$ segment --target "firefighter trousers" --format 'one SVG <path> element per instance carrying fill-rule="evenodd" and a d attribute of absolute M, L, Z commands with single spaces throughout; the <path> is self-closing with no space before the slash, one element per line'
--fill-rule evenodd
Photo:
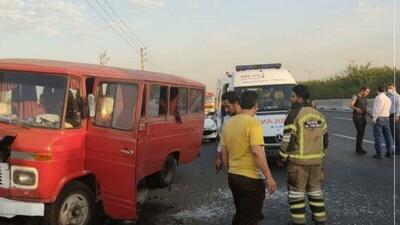
<path fill-rule="evenodd" d="M 323 223 L 327 220 L 325 209 L 325 202 L 323 192 L 321 186 L 322 182 L 324 178 L 324 174 L 322 165 L 300 165 L 290 162 L 289 162 L 287 166 L 288 176 L 288 198 L 290 209 L 291 219 L 294 224 L 306 224 L 305 195 L 307 194 L 309 205 L 312 212 L 312 217 L 315 224 Z"/>

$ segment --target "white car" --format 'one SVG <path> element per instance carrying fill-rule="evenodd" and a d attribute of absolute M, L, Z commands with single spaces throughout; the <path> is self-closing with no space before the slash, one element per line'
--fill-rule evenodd
<path fill-rule="evenodd" d="M 218 131 L 216 122 L 212 119 L 208 117 L 206 117 L 204 123 L 203 134 L 203 138 L 201 139 L 205 140 L 216 141 L 218 138 Z"/>

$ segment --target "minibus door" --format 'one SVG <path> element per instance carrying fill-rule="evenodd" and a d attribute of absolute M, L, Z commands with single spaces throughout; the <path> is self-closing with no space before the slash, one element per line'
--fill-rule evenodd
<path fill-rule="evenodd" d="M 102 80 L 95 82 L 96 104 L 96 113 L 88 128 L 87 137 L 86 166 L 88 170 L 94 174 L 99 185 L 99 191 L 103 202 L 105 213 L 113 218 L 132 220 L 136 218 L 136 155 L 137 149 L 138 119 L 138 93 L 140 93 L 143 85 L 139 83 L 116 83 L 117 81 Z"/>

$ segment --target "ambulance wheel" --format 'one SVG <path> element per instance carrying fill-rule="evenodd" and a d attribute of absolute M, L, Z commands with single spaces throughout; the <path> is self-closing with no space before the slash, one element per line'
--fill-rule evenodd
<path fill-rule="evenodd" d="M 171 155 L 170 154 L 167 158 L 161 171 L 155 173 L 149 176 L 147 181 L 151 187 L 158 187 L 160 188 L 165 187 L 171 184 L 174 178 L 176 173 L 177 163 L 176 159 Z"/>
<path fill-rule="evenodd" d="M 45 210 L 44 224 L 49 225 L 89 225 L 93 224 L 94 220 L 95 212 L 95 198 L 93 193 L 89 187 L 85 184 L 77 181 L 73 181 L 66 186 L 59 195 L 54 203 L 46 205 Z"/>

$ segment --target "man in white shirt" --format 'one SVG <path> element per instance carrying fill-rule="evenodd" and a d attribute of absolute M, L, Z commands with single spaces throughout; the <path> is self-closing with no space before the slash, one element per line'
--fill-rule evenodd
<path fill-rule="evenodd" d="M 392 138 L 390 133 L 389 122 L 389 118 L 391 106 L 391 102 L 390 98 L 386 96 L 385 92 L 385 88 L 382 84 L 378 88 L 378 94 L 374 100 L 372 117 L 373 125 L 373 129 L 376 154 L 372 157 L 379 159 L 381 158 L 381 150 L 382 138 L 384 138 L 386 147 L 386 153 L 385 157 L 391 158 L 391 154 Z"/>
<path fill-rule="evenodd" d="M 394 139 L 395 149 L 396 154 L 400 154 L 400 118 L 399 120 L 400 114 L 400 96 L 396 91 L 396 87 L 394 83 L 392 83 L 388 85 L 387 95 L 391 100 L 392 103 L 390 113 L 390 118 L 389 116 L 390 122 L 390 127 L 392 138 Z"/>

